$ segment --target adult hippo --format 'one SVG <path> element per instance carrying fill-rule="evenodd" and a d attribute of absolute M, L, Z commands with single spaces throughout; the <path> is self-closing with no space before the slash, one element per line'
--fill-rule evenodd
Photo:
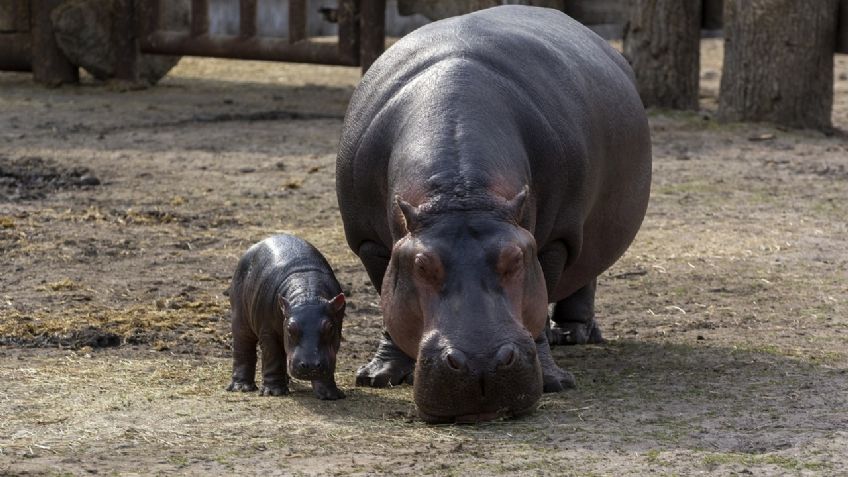
<path fill-rule="evenodd" d="M 348 244 L 359 257 L 380 294 L 386 332 L 373 359 L 357 372 L 358 385 L 384 386 L 414 379 L 414 396 L 421 417 L 430 422 L 474 421 L 532 411 L 542 392 L 558 391 L 573 385 L 573 377 L 553 363 L 546 331 L 548 302 L 556 302 L 553 317 L 563 341 L 580 343 L 602 340 L 592 316 L 596 277 L 621 257 L 637 232 L 647 208 L 651 171 L 650 129 L 627 62 L 600 37 L 557 10 L 505 5 L 426 25 L 399 41 L 374 63 L 353 95 L 345 120 L 337 163 L 337 193 Z"/>

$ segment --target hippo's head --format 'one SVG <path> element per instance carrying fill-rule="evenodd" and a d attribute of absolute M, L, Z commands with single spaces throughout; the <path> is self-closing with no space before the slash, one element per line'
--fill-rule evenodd
<path fill-rule="evenodd" d="M 414 397 L 421 417 L 428 422 L 468 422 L 522 414 L 533 410 L 544 388 L 534 340 L 543 332 L 547 316 L 547 293 L 534 238 L 519 222 L 527 192 L 526 188 L 510 200 L 498 200 L 491 209 L 433 212 L 429 205 L 414 206 L 399 198 L 395 199 L 407 234 L 394 245 L 382 288 L 382 300 L 385 325 L 392 339 L 406 354 L 417 358 L 414 380 Z"/>
<path fill-rule="evenodd" d="M 342 325 L 346 301 L 343 293 L 330 300 L 319 298 L 301 303 L 290 304 L 285 298 L 280 297 L 279 302 L 284 318 L 284 340 L 289 375 L 295 378 L 305 380 L 318 380 L 332 377 L 335 371 L 337 353 L 340 345 Z"/>

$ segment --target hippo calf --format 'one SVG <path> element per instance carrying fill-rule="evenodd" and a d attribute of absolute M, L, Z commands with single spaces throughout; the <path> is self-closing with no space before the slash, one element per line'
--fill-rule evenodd
<path fill-rule="evenodd" d="M 651 177 L 651 143 L 647 119 L 630 68 L 624 58 L 593 32 L 557 10 L 520 6 L 501 6 L 428 24 L 398 41 L 371 66 L 353 95 L 345 119 L 337 162 L 337 195 L 348 245 L 359 257 L 380 294 L 385 332 L 373 359 L 358 371 L 356 384 L 376 387 L 414 381 L 414 398 L 421 418 L 431 422 L 476 421 L 532 411 L 542 394 L 574 386 L 574 377 L 553 362 L 546 330 L 548 303 L 555 303 L 551 336 L 558 342 L 574 344 L 603 341 L 593 313 L 596 278 L 624 253 L 639 229 L 647 207 Z"/>
<path fill-rule="evenodd" d="M 342 323 L 346 303 L 345 298 L 331 268 L 321 253 L 306 241 L 290 235 L 280 234 L 266 239 L 252 246 L 239 261 L 230 289 L 230 300 L 232 313 L 233 365 L 232 381 L 227 391 L 256 391 L 255 376 L 257 358 L 256 347 L 258 342 L 262 352 L 262 382 L 261 395 L 288 395 L 288 377 L 311 381 L 314 394 L 320 399 L 333 400 L 345 397 L 334 381 L 337 352 L 340 346 Z"/>

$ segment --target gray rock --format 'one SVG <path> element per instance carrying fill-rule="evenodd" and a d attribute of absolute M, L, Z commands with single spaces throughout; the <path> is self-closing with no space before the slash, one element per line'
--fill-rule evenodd
<path fill-rule="evenodd" d="M 56 8 L 51 15 L 57 43 L 70 62 L 83 68 L 96 78 L 103 80 L 115 78 L 117 58 L 113 36 L 113 21 L 116 14 L 114 0 L 67 0 Z M 139 55 L 137 67 L 140 80 L 155 84 L 176 65 L 180 58 L 176 56 L 152 55 Z"/>

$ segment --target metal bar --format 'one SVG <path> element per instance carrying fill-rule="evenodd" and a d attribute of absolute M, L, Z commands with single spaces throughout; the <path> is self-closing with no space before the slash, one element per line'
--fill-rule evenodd
<path fill-rule="evenodd" d="M 208 32 L 209 26 L 209 17 L 208 0 L 191 0 L 191 9 L 190 32 L 192 36 L 199 36 L 204 35 Z"/>
<path fill-rule="evenodd" d="M 0 34 L 0 70 L 11 71 L 29 71 L 32 69 L 31 50 L 31 34 L 27 32 L 21 33 L 4 33 Z"/>
<path fill-rule="evenodd" d="M 345 62 L 356 65 L 359 65 L 359 21 L 358 2 L 354 0 L 339 0 L 337 9 L 338 27 L 338 54 Z"/>
<path fill-rule="evenodd" d="M 57 86 L 64 83 L 75 83 L 79 81 L 79 69 L 70 63 L 61 51 L 56 43 L 50 15 L 53 10 L 63 0 L 32 0 L 31 8 L 32 48 L 32 68 L 35 81 L 51 86 Z"/>
<path fill-rule="evenodd" d="M 256 36 L 257 28 L 256 24 L 257 16 L 257 0 L 240 0 L 240 37 L 245 38 Z"/>
<path fill-rule="evenodd" d="M 306 38 L 307 36 L 306 32 L 307 12 L 306 0 L 289 0 L 289 42 L 293 44 Z"/>
<path fill-rule="evenodd" d="M 361 0 L 360 13 L 360 63 L 363 75 L 384 50 L 385 46 L 385 18 L 386 0 Z"/>
<path fill-rule="evenodd" d="M 273 61 L 280 61 L 355 66 L 355 64 L 339 57 L 337 44 L 333 42 L 321 42 L 313 40 L 302 41 L 291 45 L 286 39 L 271 37 L 254 37 L 247 39 L 229 36 L 205 36 L 194 37 L 186 33 L 158 31 L 140 40 L 141 51 L 145 53 L 192 56 L 206 56 L 224 58 Z"/>
<path fill-rule="evenodd" d="M 135 9 L 133 0 L 113 0 L 114 10 L 112 29 L 112 36 L 116 55 L 115 78 L 122 80 L 134 82 L 139 81 L 138 62 L 139 55 L 137 37 L 135 33 Z"/>

